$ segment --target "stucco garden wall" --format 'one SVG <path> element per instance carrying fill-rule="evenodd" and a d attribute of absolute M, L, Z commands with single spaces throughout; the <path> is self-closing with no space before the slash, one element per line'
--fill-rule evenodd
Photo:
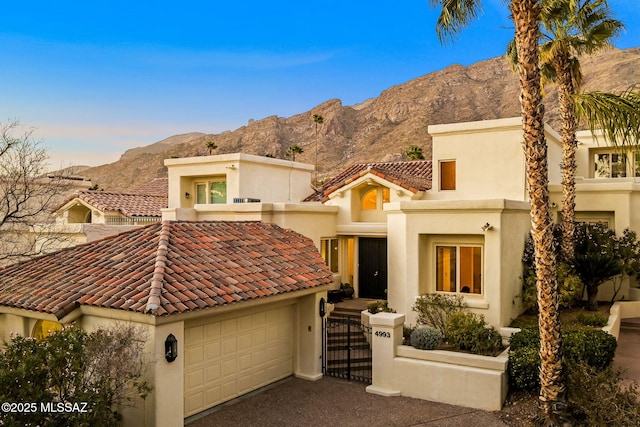
<path fill-rule="evenodd" d="M 380 313 L 370 317 L 370 323 L 372 327 L 373 377 L 371 386 L 367 387 L 368 392 L 385 396 L 393 396 L 398 395 L 491 411 L 500 410 L 508 392 L 507 369 L 508 356 L 506 352 L 496 357 L 491 357 L 442 351 L 425 351 L 402 345 L 402 327 L 405 315 L 392 313 Z"/>

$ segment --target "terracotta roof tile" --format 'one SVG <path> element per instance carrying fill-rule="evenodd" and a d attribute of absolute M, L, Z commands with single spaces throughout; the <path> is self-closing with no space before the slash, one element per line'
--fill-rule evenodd
<path fill-rule="evenodd" d="M 168 222 L 158 223 L 93 242 L 60 251 L 0 269 L 0 305 L 50 313 L 61 319 L 80 305 L 87 305 L 153 314 L 159 316 L 207 308 L 311 288 L 331 283 L 332 275 L 311 240 L 295 232 L 259 222 Z"/>
<path fill-rule="evenodd" d="M 371 173 L 412 192 L 425 191 L 431 189 L 432 181 L 432 162 L 428 160 L 421 161 L 385 162 L 356 164 L 346 169 L 323 185 L 320 189 L 310 196 L 305 199 L 305 201 L 320 201 L 324 203 L 329 199 L 329 195 L 358 178 L 367 174 Z"/>
<path fill-rule="evenodd" d="M 161 209 L 168 207 L 168 200 L 167 196 L 115 193 L 111 193 L 99 191 L 84 191 L 77 194 L 77 197 L 89 204 L 103 211 L 118 211 L 127 217 L 146 216 L 161 216 Z"/>

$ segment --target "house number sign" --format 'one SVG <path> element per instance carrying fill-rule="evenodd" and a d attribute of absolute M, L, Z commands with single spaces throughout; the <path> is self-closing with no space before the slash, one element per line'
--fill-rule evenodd
<path fill-rule="evenodd" d="M 389 332 L 383 331 L 376 331 L 375 334 L 375 336 L 385 338 L 391 338 L 391 334 Z"/>

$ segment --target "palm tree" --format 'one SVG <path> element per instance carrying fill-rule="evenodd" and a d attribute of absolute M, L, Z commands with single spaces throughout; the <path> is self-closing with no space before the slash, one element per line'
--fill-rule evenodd
<path fill-rule="evenodd" d="M 542 7 L 539 0 L 511 0 L 509 6 L 515 27 L 515 42 L 518 60 L 517 69 L 521 91 L 520 96 L 526 166 L 526 172 L 531 209 L 532 231 L 535 253 L 537 296 L 539 311 L 538 319 L 540 332 L 540 404 L 546 422 L 558 424 L 558 413 L 565 404 L 565 388 L 562 366 L 562 351 L 558 299 L 558 291 L 555 270 L 556 261 L 553 249 L 552 221 L 549 207 L 547 146 L 544 133 L 544 110 L 540 79 L 538 39 L 540 29 L 539 22 Z M 443 7 L 437 23 L 437 33 L 441 40 L 452 37 L 474 19 L 481 10 L 481 0 L 430 0 L 432 5 Z"/>
<path fill-rule="evenodd" d="M 423 160 L 425 159 L 424 155 L 423 150 L 421 147 L 414 145 L 410 145 L 406 151 L 405 150 L 405 154 L 409 160 Z"/>
<path fill-rule="evenodd" d="M 213 150 L 217 149 L 218 147 L 215 143 L 214 141 L 207 141 L 206 144 L 207 149 L 208 148 L 210 156 L 211 155 Z"/>
<path fill-rule="evenodd" d="M 561 132 L 563 151 L 563 158 L 561 163 L 563 196 L 562 209 L 562 230 L 561 251 L 563 259 L 568 260 L 573 258 L 575 242 L 575 197 L 576 153 L 577 145 L 576 132 L 578 125 L 575 102 L 572 96 L 579 93 L 583 79 L 578 56 L 592 53 L 610 46 L 610 40 L 622 30 L 623 24 L 619 21 L 611 18 L 611 13 L 606 0 L 545 0 L 541 17 L 541 34 L 540 55 L 543 83 L 547 80 L 557 83 L 562 128 Z"/>
<path fill-rule="evenodd" d="M 289 147 L 286 153 L 287 157 L 292 157 L 292 160 L 295 161 L 296 155 L 297 154 L 301 154 L 305 151 L 299 145 L 295 144 L 295 145 Z"/>
<path fill-rule="evenodd" d="M 314 114 L 312 118 L 315 124 L 315 140 L 316 138 L 315 145 L 315 182 L 317 185 L 318 179 L 318 126 L 322 124 L 323 124 L 324 120 L 323 116 L 318 114 Z"/>

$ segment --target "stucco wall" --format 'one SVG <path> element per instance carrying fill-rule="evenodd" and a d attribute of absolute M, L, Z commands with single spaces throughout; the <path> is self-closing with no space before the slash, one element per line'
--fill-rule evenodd
<path fill-rule="evenodd" d="M 525 238 L 530 227 L 529 206 L 526 202 L 517 202 L 501 200 L 479 201 L 420 201 L 392 204 L 388 206 L 389 282 L 388 286 L 389 305 L 401 313 L 406 313 L 408 324 L 415 324 L 416 315 L 411 309 L 417 295 L 436 292 L 435 281 L 435 261 L 434 244 L 440 241 L 479 244 L 483 247 L 482 295 L 462 294 L 471 310 L 484 315 L 487 322 L 497 327 L 508 325 L 522 310 L 515 297 L 520 293 L 521 257 Z M 481 228 L 486 224 L 491 224 L 486 231 Z"/>
<path fill-rule="evenodd" d="M 312 165 L 240 153 L 164 160 L 168 169 L 169 185 L 168 191 L 169 195 L 168 207 L 193 207 L 195 202 L 195 182 L 210 177 L 217 177 L 226 179 L 227 185 L 227 200 L 230 204 L 234 198 L 254 198 L 266 203 L 277 202 L 299 202 L 312 193 L 311 183 Z M 190 198 L 186 198 L 185 193 L 190 193 Z"/>

